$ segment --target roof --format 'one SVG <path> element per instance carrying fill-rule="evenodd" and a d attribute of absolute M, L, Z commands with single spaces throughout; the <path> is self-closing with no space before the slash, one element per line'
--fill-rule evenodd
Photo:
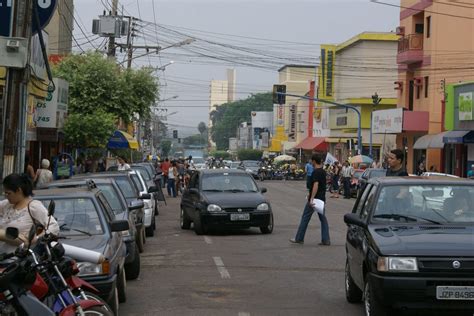
<path fill-rule="evenodd" d="M 387 32 L 363 32 L 336 46 L 336 51 L 339 52 L 359 42 L 364 41 L 379 41 L 398 42 L 400 36 L 395 33 Z"/>
<path fill-rule="evenodd" d="M 89 189 L 81 187 L 77 187 L 73 188 L 57 188 L 42 190 L 36 190 L 32 193 L 34 193 L 34 198 L 36 197 L 49 196 L 59 196 L 64 197 L 62 196 L 73 197 L 78 197 L 91 196 L 96 195 L 94 194 L 98 192 L 98 189 Z"/>
<path fill-rule="evenodd" d="M 286 68 L 303 68 L 314 69 L 318 67 L 315 65 L 305 65 L 291 64 L 287 64 L 289 65 L 285 65 L 279 69 L 278 68 L 278 72 L 280 72 L 282 71 Z"/>
<path fill-rule="evenodd" d="M 218 174 L 222 173 L 237 174 L 248 174 L 244 171 L 239 169 L 201 169 L 203 170 L 198 170 L 203 174 Z"/>
<path fill-rule="evenodd" d="M 88 173 L 76 175 L 71 178 L 72 179 L 95 178 L 101 178 L 106 177 L 104 178 L 110 177 L 121 176 L 129 174 L 131 170 L 127 170 L 125 171 L 111 171 L 95 173 Z"/>
<path fill-rule="evenodd" d="M 294 148 L 298 149 L 309 150 L 318 150 L 327 151 L 328 147 L 328 145 L 325 141 L 325 137 L 307 137 L 301 142 L 296 146 Z"/>
<path fill-rule="evenodd" d="M 434 176 L 425 177 L 419 176 L 407 176 L 403 177 L 379 177 L 370 179 L 369 183 L 385 185 L 424 185 L 430 185 L 434 184 L 447 185 L 469 185 L 474 186 L 474 181 L 469 179 L 461 178 L 455 178 L 440 176 L 442 177 Z"/>

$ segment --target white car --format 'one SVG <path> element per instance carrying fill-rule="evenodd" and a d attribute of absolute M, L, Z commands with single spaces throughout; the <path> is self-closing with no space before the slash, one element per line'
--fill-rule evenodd
<path fill-rule="evenodd" d="M 140 193 L 140 196 L 143 201 L 145 206 L 144 211 L 144 223 L 146 236 L 150 237 L 154 235 L 154 232 L 156 228 L 155 217 L 155 200 L 152 195 L 148 191 L 148 189 L 144 180 L 141 174 L 135 170 L 128 170 L 137 188 Z"/>
<path fill-rule="evenodd" d="M 460 178 L 457 176 L 453 175 L 444 173 L 434 172 L 425 172 L 421 174 L 421 176 L 425 176 L 429 177 L 434 176 L 449 177 L 454 178 Z"/>

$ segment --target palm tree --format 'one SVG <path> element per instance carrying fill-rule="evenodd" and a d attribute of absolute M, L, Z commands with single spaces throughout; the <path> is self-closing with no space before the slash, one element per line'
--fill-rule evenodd
<path fill-rule="evenodd" d="M 207 126 L 204 122 L 200 122 L 198 125 L 198 129 L 200 134 L 201 134 L 201 138 L 203 141 L 203 135 L 206 130 L 207 130 Z"/>

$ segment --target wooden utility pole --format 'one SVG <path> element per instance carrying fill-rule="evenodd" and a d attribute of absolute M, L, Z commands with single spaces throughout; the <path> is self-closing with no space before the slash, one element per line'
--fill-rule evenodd
<path fill-rule="evenodd" d="M 114 58 L 116 54 L 115 55 L 116 50 L 115 45 L 115 38 L 116 37 L 113 36 L 109 37 L 108 52 L 108 54 L 107 55 L 112 58 Z M 118 1 L 119 0 L 112 0 L 112 10 L 111 15 L 115 17 L 116 15 L 117 17 Z"/>
<path fill-rule="evenodd" d="M 22 69 L 9 68 L 7 73 L 6 82 L 6 94 L 4 100 L 4 105 L 5 121 L 3 138 L 2 151 L 0 154 L 0 168 L 2 169 L 0 175 L 2 179 L 7 175 L 13 172 L 18 173 L 23 172 L 24 168 L 24 162 L 26 138 L 26 132 L 25 128 L 27 112 L 27 104 L 29 73 L 29 67 Z M 11 36 L 16 37 L 27 38 L 31 43 L 32 17 L 32 9 L 33 1 L 14 1 L 13 13 L 13 20 Z"/>

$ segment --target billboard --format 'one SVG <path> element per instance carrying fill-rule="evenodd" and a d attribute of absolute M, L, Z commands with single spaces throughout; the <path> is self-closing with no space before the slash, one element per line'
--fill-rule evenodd
<path fill-rule="evenodd" d="M 372 131 L 374 134 L 395 133 L 401 133 L 403 124 L 403 107 L 394 109 L 374 111 L 372 115 Z"/>
<path fill-rule="evenodd" d="M 473 120 L 473 92 L 468 92 L 464 93 L 460 93 L 459 96 L 458 100 L 459 108 L 459 120 L 462 121 L 469 121 Z"/>

